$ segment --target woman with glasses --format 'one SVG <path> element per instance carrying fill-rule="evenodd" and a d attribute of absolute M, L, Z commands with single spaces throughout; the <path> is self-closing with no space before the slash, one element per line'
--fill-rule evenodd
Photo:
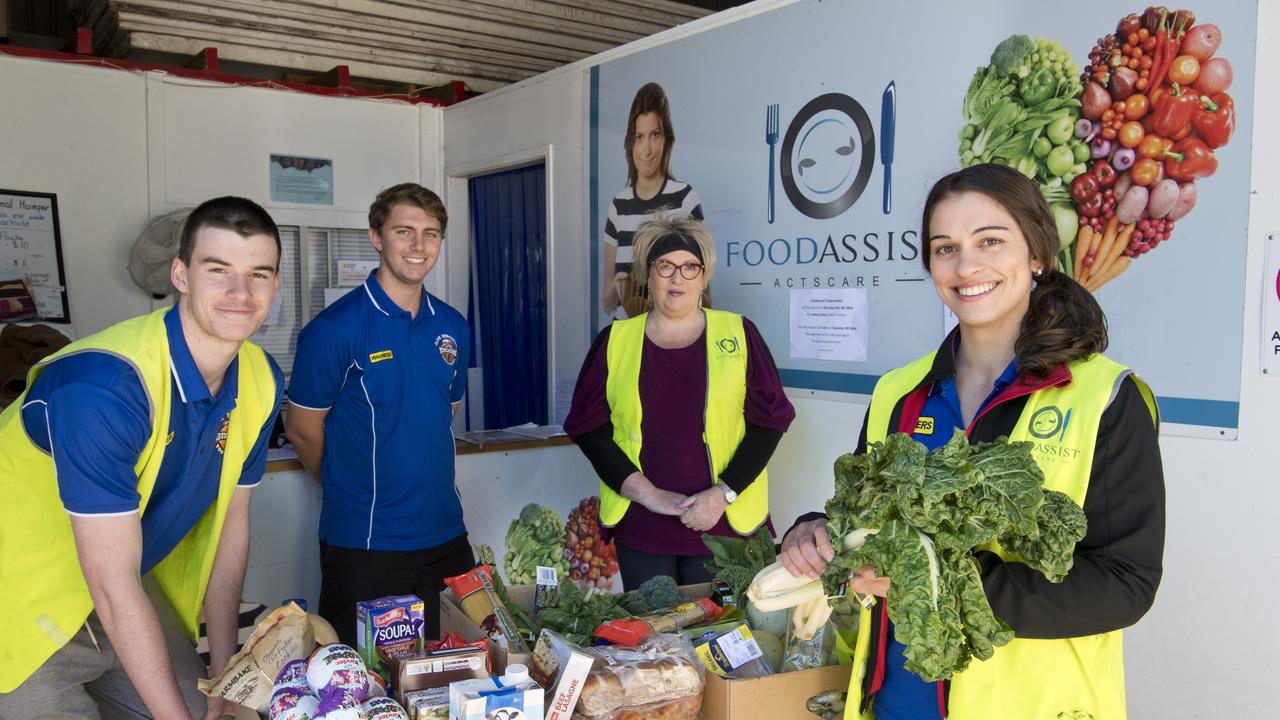
<path fill-rule="evenodd" d="M 651 310 L 633 318 L 616 321 L 596 337 L 580 373 L 564 429 L 583 451 L 601 479 L 601 521 L 615 539 L 624 586 L 630 590 L 652 576 L 669 575 L 682 584 L 710 581 L 704 562 L 709 556 L 700 534 L 750 536 L 769 521 L 766 464 L 794 416 L 768 349 L 755 326 L 738 314 L 701 307 L 700 299 L 713 274 L 715 258 L 713 238 L 704 224 L 690 217 L 660 214 L 637 231 L 631 281 L 643 288 Z"/>

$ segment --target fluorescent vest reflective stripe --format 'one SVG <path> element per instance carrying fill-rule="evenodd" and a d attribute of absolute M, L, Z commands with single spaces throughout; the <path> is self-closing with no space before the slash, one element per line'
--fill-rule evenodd
<path fill-rule="evenodd" d="M 1126 716 L 1121 630 L 1104 634 L 1056 640 L 1017 639 L 998 649 L 988 661 L 974 660 L 965 671 L 951 678 L 948 720 L 1023 720 L 1031 718 L 1063 718 L 1101 720 L 1123 720 Z M 1063 386 L 1045 388 L 1032 393 L 1009 439 L 1034 443 L 1033 456 L 1045 474 L 1045 488 L 1062 491 L 1083 507 L 1090 477 L 1098 428 L 1102 417 L 1125 377 L 1134 377 L 1158 427 L 1158 414 L 1154 397 L 1147 385 L 1124 367 L 1098 354 L 1088 359 L 1068 364 L 1072 380 Z M 933 365 L 934 353 L 907 365 L 883 375 L 874 389 L 868 416 L 867 443 L 882 442 L 894 428 L 888 426 L 897 402 L 920 385 Z M 856 710 L 862 703 L 862 686 L 870 655 L 871 611 L 862 609 L 860 615 L 847 708 Z M 984 547 L 1008 561 L 1017 561 L 1017 557 L 994 544 Z M 861 717 L 874 718 L 870 711 Z"/>
<path fill-rule="evenodd" d="M 733 313 L 705 308 L 708 375 L 703 437 L 714 482 L 719 482 L 719 476 L 729 462 L 745 434 L 744 406 L 746 393 L 747 352 L 742 317 Z M 640 466 L 642 408 L 639 395 L 639 374 L 643 350 L 646 313 L 631 319 L 615 321 L 612 325 L 607 347 L 607 367 L 606 398 L 610 408 L 615 442 L 636 466 Z M 725 511 L 730 527 L 740 534 L 752 534 L 765 520 L 768 513 L 768 488 L 767 471 L 763 471 Z M 611 527 L 620 522 L 631 502 L 601 482 L 601 523 Z"/>
<path fill-rule="evenodd" d="M 94 607 L 79 564 L 69 518 L 60 501 L 52 459 L 28 439 L 19 413 L 26 393 L 0 413 L 0 514 L 0 693 L 13 691 L 77 632 Z M 231 411 L 217 501 L 177 547 L 152 571 L 192 638 L 196 637 L 199 617 L 225 514 L 247 458 L 275 404 L 275 380 L 264 351 L 247 341 L 239 350 L 237 406 Z M 33 368 L 28 377 L 28 388 L 47 365 L 65 356 L 90 350 L 111 353 L 130 363 L 137 371 L 149 399 L 151 435 L 135 466 L 140 497 L 140 515 L 145 513 L 164 455 L 171 405 L 170 358 L 164 320 L 167 308 L 119 324 L 67 346 Z"/>

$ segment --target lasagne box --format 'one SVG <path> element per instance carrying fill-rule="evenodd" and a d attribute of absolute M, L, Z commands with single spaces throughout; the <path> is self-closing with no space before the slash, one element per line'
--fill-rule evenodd
<path fill-rule="evenodd" d="M 809 698 L 828 691 L 846 691 L 849 685 L 851 665 L 837 665 L 767 676 L 762 678 L 730 680 L 707 673 L 701 712 L 702 720 L 814 720 L 814 716 L 804 708 Z M 488 637 L 462 611 L 452 593 L 447 589 L 441 593 L 441 632 L 455 632 L 472 641 Z M 509 663 L 531 664 L 530 654 L 508 654 L 491 644 L 493 672 L 499 675 Z M 534 605 L 535 585 L 513 585 L 506 588 L 511 601 L 532 613 Z M 709 597 L 711 590 L 710 583 L 681 586 L 681 594 L 692 597 Z"/>

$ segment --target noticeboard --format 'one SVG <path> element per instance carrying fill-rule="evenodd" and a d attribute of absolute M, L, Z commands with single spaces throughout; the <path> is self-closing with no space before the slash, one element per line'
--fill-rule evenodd
<path fill-rule="evenodd" d="M 28 279 L 36 303 L 38 319 L 48 322 L 70 323 L 56 194 L 0 189 L 0 278 L 18 277 Z"/>

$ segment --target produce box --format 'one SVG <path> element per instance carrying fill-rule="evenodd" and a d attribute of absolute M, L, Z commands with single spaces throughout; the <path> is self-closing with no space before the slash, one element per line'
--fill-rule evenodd
<path fill-rule="evenodd" d="M 810 697 L 832 690 L 844 692 L 848 689 L 852 665 L 836 665 L 751 679 L 735 680 L 725 679 L 708 672 L 701 711 L 703 720 L 814 720 L 815 716 L 806 710 L 806 703 Z"/>
<path fill-rule="evenodd" d="M 846 691 L 849 685 L 851 665 L 837 665 L 752 679 L 728 680 L 707 672 L 701 715 L 704 720 L 814 720 L 815 716 L 804 709 L 808 698 L 831 690 Z M 469 641 L 486 638 L 484 631 L 474 625 L 459 606 L 449 589 L 441 593 L 441 632 L 457 632 Z M 490 647 L 494 674 L 501 674 L 509 663 L 530 664 L 530 654 L 507 654 L 495 647 Z M 535 585 L 513 585 L 506 588 L 512 602 L 533 613 Z M 681 586 L 681 594 L 692 597 L 709 597 L 711 590 L 710 583 Z"/>
<path fill-rule="evenodd" d="M 462 636 L 467 642 L 488 639 L 487 633 L 475 625 L 462 609 L 451 590 L 445 588 L 440 595 L 440 624 L 441 634 L 452 632 Z M 504 672 L 508 664 L 530 664 L 531 653 L 507 653 L 490 640 L 490 655 L 493 673 L 498 676 Z M 511 585 L 506 587 L 508 596 L 512 602 L 532 613 L 536 586 L 532 585 Z"/>

